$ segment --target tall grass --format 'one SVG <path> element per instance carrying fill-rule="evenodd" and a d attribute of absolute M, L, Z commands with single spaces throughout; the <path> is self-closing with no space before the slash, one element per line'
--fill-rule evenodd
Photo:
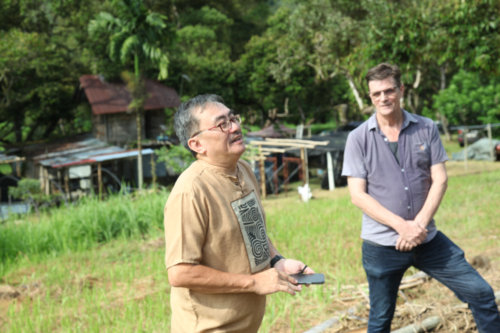
<path fill-rule="evenodd" d="M 168 280 L 163 258 L 163 252 L 146 250 L 141 248 L 142 243 L 128 239 L 119 239 L 99 247 L 86 251 L 63 254 L 55 258 L 46 258 L 36 265 L 25 258 L 19 259 L 18 268 L 4 276 L 5 283 L 17 286 L 26 286 L 39 292 L 32 300 L 28 298 L 12 302 L 8 309 L 0 308 L 0 332 L 160 332 L 170 332 L 170 299 Z"/>
<path fill-rule="evenodd" d="M 31 258 L 50 254 L 55 255 L 69 252 L 85 250 L 119 237 L 138 237 L 143 236 L 153 230 L 163 230 L 163 208 L 168 195 L 165 191 L 160 194 L 152 194 L 133 197 L 129 195 L 115 195 L 104 201 L 99 201 L 98 196 L 90 196 L 82 199 L 77 206 L 63 207 L 51 210 L 43 215 L 40 222 L 33 220 L 11 221 L 0 227 L 0 277 L 4 273 L 8 266 L 21 256 Z"/>

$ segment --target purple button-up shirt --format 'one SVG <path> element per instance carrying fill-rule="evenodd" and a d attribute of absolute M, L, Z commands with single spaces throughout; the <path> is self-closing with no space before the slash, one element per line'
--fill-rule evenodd
<path fill-rule="evenodd" d="M 367 193 L 390 211 L 406 220 L 413 220 L 423 207 L 432 183 L 430 166 L 447 161 L 448 157 L 440 139 L 438 131 L 433 121 L 427 118 L 409 113 L 403 110 L 404 119 L 398 141 L 399 164 L 389 148 L 388 140 L 378 125 L 375 114 L 349 134 L 345 150 L 342 175 L 358 178 L 365 179 L 367 183 Z M 374 220 L 369 216 L 363 213 L 361 238 L 385 246 L 395 246 L 399 235 L 395 230 Z M 434 220 L 427 225 L 428 235 L 425 242 L 431 241 L 437 232 Z"/>

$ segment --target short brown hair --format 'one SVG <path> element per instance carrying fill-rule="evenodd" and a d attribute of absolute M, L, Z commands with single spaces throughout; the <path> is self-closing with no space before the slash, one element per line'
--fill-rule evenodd
<path fill-rule="evenodd" d="M 398 88 L 401 86 L 401 73 L 399 67 L 396 65 L 392 65 L 388 63 L 380 63 L 380 64 L 368 70 L 368 71 L 365 77 L 367 84 L 371 81 L 375 81 L 384 80 L 391 77 L 393 78 Z"/>

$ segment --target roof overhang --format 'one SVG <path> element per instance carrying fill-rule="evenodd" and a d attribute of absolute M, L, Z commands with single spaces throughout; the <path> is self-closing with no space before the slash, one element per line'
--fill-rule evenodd
<path fill-rule="evenodd" d="M 132 96 L 124 83 L 112 83 L 104 81 L 103 77 L 96 75 L 84 75 L 79 78 L 81 87 L 84 91 L 95 115 L 105 114 L 126 112 L 132 100 Z M 146 101 L 144 109 L 148 110 L 170 108 L 178 107 L 180 104 L 180 99 L 175 89 L 166 86 L 157 81 L 149 79 L 145 79 L 146 89 L 149 95 Z"/>

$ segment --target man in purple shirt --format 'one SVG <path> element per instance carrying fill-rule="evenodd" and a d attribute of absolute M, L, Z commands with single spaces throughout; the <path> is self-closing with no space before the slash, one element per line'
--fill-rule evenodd
<path fill-rule="evenodd" d="M 447 189 L 447 175 L 444 162 L 448 159 L 435 125 L 430 119 L 409 113 L 401 109 L 400 102 L 404 89 L 400 81 L 400 71 L 397 66 L 382 63 L 368 71 L 366 77 L 371 99 L 377 112 L 348 136 L 344 157 L 343 176 L 347 176 L 352 202 L 363 211 L 362 230 L 363 248 L 363 264 L 370 288 L 370 312 L 368 333 L 390 332 L 400 282 L 406 270 L 411 266 L 418 268 L 444 284 L 454 292 L 460 300 L 469 304 L 480 333 L 500 333 L 500 317 L 492 288 L 465 260 L 463 251 L 442 233 L 437 230 L 433 218 Z"/>

